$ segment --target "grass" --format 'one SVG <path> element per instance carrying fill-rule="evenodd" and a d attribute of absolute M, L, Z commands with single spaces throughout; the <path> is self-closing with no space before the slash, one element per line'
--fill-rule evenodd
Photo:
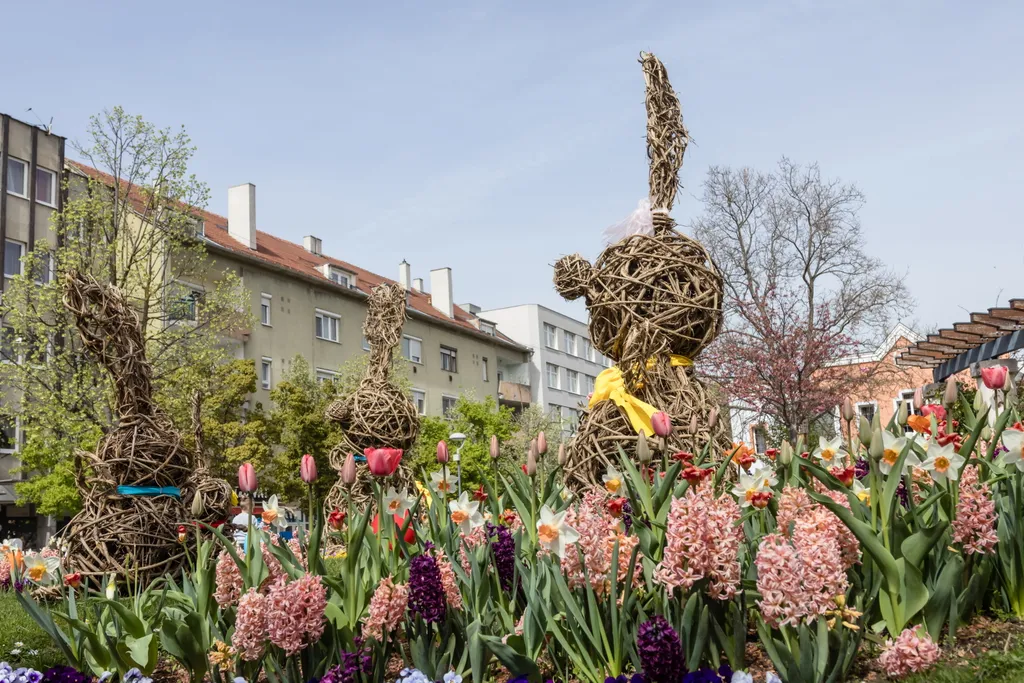
<path fill-rule="evenodd" d="M 1024 647 L 1003 652 L 988 652 L 973 658 L 964 660 L 962 664 L 952 665 L 941 663 L 931 670 L 905 679 L 905 683 L 1019 683 L 1024 680 Z"/>
<path fill-rule="evenodd" d="M 61 653 L 52 643 L 49 637 L 31 618 L 24 610 L 18 601 L 13 591 L 0 591 L 0 661 L 5 661 L 15 667 L 28 667 L 43 671 L 54 665 L 65 663 Z"/>

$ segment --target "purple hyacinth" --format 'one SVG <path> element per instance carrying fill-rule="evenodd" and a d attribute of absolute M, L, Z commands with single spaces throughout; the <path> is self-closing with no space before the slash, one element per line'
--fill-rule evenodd
<path fill-rule="evenodd" d="M 15 592 L 20 593 L 27 587 L 29 583 L 27 579 L 17 579 L 13 581 L 13 588 Z"/>
<path fill-rule="evenodd" d="M 427 554 L 422 554 L 412 558 L 410 563 L 409 578 L 409 591 L 408 608 L 411 614 L 419 614 L 427 623 L 435 623 L 443 620 L 446 614 L 445 597 L 440 572 L 434 557 Z"/>
<path fill-rule="evenodd" d="M 626 534 L 629 534 L 633 522 L 632 513 L 632 508 L 630 503 L 627 499 L 623 504 L 621 510 L 621 516 Z"/>
<path fill-rule="evenodd" d="M 861 458 L 856 461 L 855 466 L 855 475 L 856 479 L 860 480 L 867 476 L 870 471 L 870 466 L 868 460 Z"/>
<path fill-rule="evenodd" d="M 43 675 L 42 683 L 91 683 L 93 677 L 79 671 L 72 667 L 63 665 L 58 665 L 47 670 Z"/>
<path fill-rule="evenodd" d="M 341 651 L 341 663 L 326 672 L 319 683 L 358 683 L 362 678 L 362 674 L 371 674 L 373 670 L 372 664 L 371 649 L 363 647 L 363 642 L 362 638 L 355 638 L 355 652 Z"/>
<path fill-rule="evenodd" d="M 651 683 L 667 683 L 678 681 L 684 669 L 684 662 L 679 634 L 670 626 L 667 620 L 660 616 L 655 616 L 639 626 L 637 640 L 637 649 L 645 677 Z"/>
<path fill-rule="evenodd" d="M 487 536 L 493 540 L 491 545 L 494 556 L 494 562 L 502 589 L 507 592 L 511 591 L 513 586 L 515 570 L 515 542 L 511 532 L 508 528 L 502 525 L 497 526 L 487 523 Z"/>

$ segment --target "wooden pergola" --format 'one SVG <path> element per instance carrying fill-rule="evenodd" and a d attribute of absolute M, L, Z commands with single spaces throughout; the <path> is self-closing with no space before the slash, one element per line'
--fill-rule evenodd
<path fill-rule="evenodd" d="M 1007 308 L 991 308 L 985 313 L 971 313 L 969 322 L 956 323 L 950 328 L 944 328 L 907 348 L 896 356 L 897 365 L 932 369 L 934 381 L 939 382 L 977 362 L 989 360 L 1024 347 L 1024 299 L 1011 299 Z"/>

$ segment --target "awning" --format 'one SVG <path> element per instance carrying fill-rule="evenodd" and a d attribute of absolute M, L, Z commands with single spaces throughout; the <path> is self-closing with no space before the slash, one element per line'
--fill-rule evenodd
<path fill-rule="evenodd" d="M 989 360 L 1024 347 L 1024 299 L 1011 299 L 1007 308 L 991 308 L 985 313 L 971 313 L 969 322 L 956 323 L 950 328 L 945 328 L 908 347 L 895 357 L 897 364 L 906 367 L 932 368 L 934 380 L 939 382 L 977 362 Z"/>

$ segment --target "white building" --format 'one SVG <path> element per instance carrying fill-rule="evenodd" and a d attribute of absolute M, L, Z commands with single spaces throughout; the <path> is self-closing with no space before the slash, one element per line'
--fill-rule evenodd
<path fill-rule="evenodd" d="M 526 304 L 480 312 L 480 316 L 497 324 L 503 333 L 517 343 L 534 349 L 530 363 L 530 380 L 533 402 L 544 406 L 551 414 L 560 416 L 572 431 L 578 423 L 580 409 L 586 405 L 597 375 L 613 363 L 591 346 L 587 324 L 538 304 Z"/>

